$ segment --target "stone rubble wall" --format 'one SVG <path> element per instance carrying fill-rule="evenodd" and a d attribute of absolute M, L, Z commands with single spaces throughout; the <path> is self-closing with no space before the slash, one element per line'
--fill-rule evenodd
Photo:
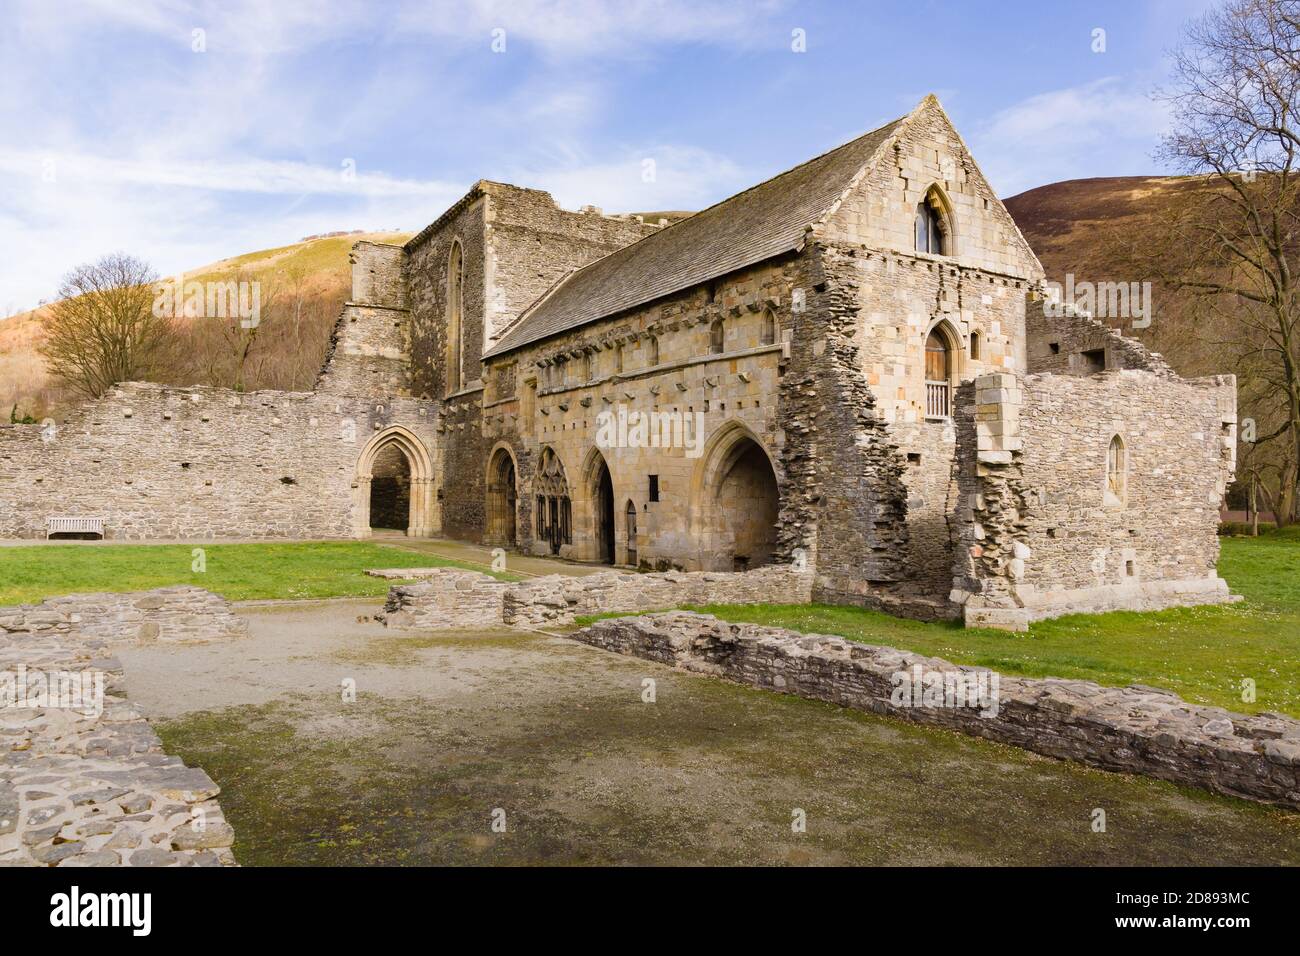
<path fill-rule="evenodd" d="M 1145 369 L 1125 368 L 1089 375 L 1038 374 L 1019 377 L 1009 373 L 985 376 L 958 391 L 957 426 L 962 435 L 972 431 L 975 445 L 962 445 L 961 496 L 956 525 L 960 546 L 955 550 L 953 601 L 962 605 L 967 625 L 1025 629 L 1031 621 L 1066 613 L 1156 609 L 1232 600 L 1227 584 L 1217 575 L 1219 507 L 1234 471 L 1236 431 L 1235 381 L 1231 375 L 1188 380 Z M 1124 443 L 1123 498 L 1107 494 L 1107 455 L 1113 436 Z"/>
<path fill-rule="evenodd" d="M 0 638 L 18 639 L 24 634 L 92 637 L 112 644 L 149 642 L 180 643 L 201 643 L 241 638 L 247 635 L 247 623 L 232 612 L 229 602 L 218 595 L 197 587 L 182 585 L 141 592 L 66 595 L 50 598 L 40 604 L 0 607 Z"/>
<path fill-rule="evenodd" d="M 806 604 L 811 600 L 812 575 L 808 572 L 797 572 L 788 566 L 775 565 L 744 572 L 686 572 L 638 573 L 606 572 L 580 577 L 550 575 L 512 586 L 505 592 L 504 613 L 505 623 L 544 626 L 570 624 L 580 615 L 665 609 L 684 605 L 776 603 L 781 604 Z"/>
<path fill-rule="evenodd" d="M 1026 310 L 1027 356 L 1029 373 L 1049 372 L 1087 374 L 1087 367 L 1082 352 L 1104 350 L 1106 369 L 1139 369 L 1149 371 L 1166 378 L 1177 378 L 1176 374 L 1160 354 L 1151 351 L 1138 339 L 1123 335 L 1120 330 L 1077 310 L 1071 303 L 1063 303 L 1059 307 L 1063 314 L 1058 316 L 1048 316 L 1047 311 L 1049 304 L 1044 298 L 1035 298 Z"/>
<path fill-rule="evenodd" d="M 123 668 L 112 654 L 112 644 L 151 638 L 141 623 L 158 625 L 152 637 L 160 640 L 227 639 L 242 635 L 223 600 L 196 588 L 171 588 L 126 595 L 76 595 L 20 609 L 4 609 L 0 624 L 0 692 L 25 670 L 29 690 L 36 674 L 101 674 L 104 706 L 98 715 L 90 708 L 0 706 L 0 866 L 234 866 L 234 834 L 216 799 L 220 789 L 205 772 L 165 753 L 160 739 L 137 709 L 122 697 Z"/>
<path fill-rule="evenodd" d="M 436 446 L 437 406 L 403 397 L 379 401 L 326 394 L 265 391 L 243 393 L 201 386 L 173 387 L 148 383 L 126 383 L 78 409 L 51 434 L 38 425 L 0 425 L 0 537 L 45 538 L 47 516 L 103 516 L 106 539 L 353 538 L 358 463 L 364 448 L 376 433 L 395 423 L 406 425 L 430 450 Z"/>
<path fill-rule="evenodd" d="M 498 627 L 503 623 L 503 604 L 505 592 L 509 585 L 480 572 L 441 568 L 420 576 L 426 579 L 415 584 L 394 586 L 390 588 L 384 610 L 377 616 L 388 628 L 454 629 L 479 626 Z"/>
<path fill-rule="evenodd" d="M 787 566 L 773 566 L 746 572 L 682 572 L 644 573 L 604 572 L 582 577 L 551 575 L 516 584 L 500 582 L 485 573 L 444 568 L 430 570 L 418 584 L 392 586 L 383 612 L 378 617 L 390 628 L 450 628 L 509 625 L 540 627 L 569 625 L 580 615 L 658 610 L 687 604 L 752 603 L 806 604 L 811 600 L 812 575 L 808 572 L 796 572 Z"/>
<path fill-rule="evenodd" d="M 730 624 L 707 615 L 675 612 L 600 621 L 570 636 L 600 648 L 750 685 L 982 737 L 1058 758 L 1075 760 L 1108 770 L 1142 774 L 1227 795 L 1300 809 L 1300 721 L 1269 713 L 1248 716 L 1185 702 L 1174 693 L 1140 685 L 1112 689 L 1088 681 L 999 676 L 996 715 L 985 716 L 975 707 L 903 706 L 897 703 L 895 674 L 906 672 L 977 675 L 981 670 L 892 648 L 860 644 L 837 637 L 745 624 Z"/>

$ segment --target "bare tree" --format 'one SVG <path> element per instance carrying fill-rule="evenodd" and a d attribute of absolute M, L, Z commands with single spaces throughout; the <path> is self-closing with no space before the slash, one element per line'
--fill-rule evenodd
<path fill-rule="evenodd" d="M 1242 400 L 1261 412 L 1246 468 L 1257 480 L 1275 479 L 1275 510 L 1280 524 L 1295 519 L 1300 446 L 1300 264 L 1298 149 L 1300 142 L 1300 0 L 1232 0 L 1191 23 L 1174 58 L 1174 84 L 1157 95 L 1171 107 L 1173 122 L 1159 155 L 1183 171 L 1203 177 L 1202 185 L 1151 234 L 1141 257 L 1165 286 L 1194 300 L 1199 332 L 1207 341 L 1230 351 L 1246 384 Z"/>
<path fill-rule="evenodd" d="M 145 262 L 122 253 L 106 255 L 96 263 L 79 265 L 65 277 L 59 291 L 59 300 L 49 307 L 45 325 L 46 338 L 39 348 L 52 374 L 88 398 L 101 396 L 116 382 L 148 379 L 156 374 L 167 353 L 172 336 L 171 318 L 154 314 L 157 276 Z"/>

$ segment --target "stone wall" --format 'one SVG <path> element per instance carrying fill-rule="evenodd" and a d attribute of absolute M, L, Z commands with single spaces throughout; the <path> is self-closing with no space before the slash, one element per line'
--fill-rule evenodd
<path fill-rule="evenodd" d="M 810 602 L 812 578 L 810 572 L 797 572 L 788 566 L 774 565 L 747 572 L 696 572 L 636 573 L 606 572 L 580 577 L 552 575 L 514 585 L 505 592 L 504 617 L 506 623 L 539 626 L 569 624 L 579 615 L 656 610 L 686 605 L 774 603 L 779 604 L 804 604 Z"/>
<path fill-rule="evenodd" d="M 408 585 L 396 585 L 390 588 L 384 610 L 377 616 L 389 628 L 448 629 L 479 627 L 499 627 L 503 622 L 503 601 L 508 585 L 480 572 L 442 568 L 420 573 L 421 581 Z"/>
<path fill-rule="evenodd" d="M 403 269 L 405 260 L 402 247 L 363 241 L 355 244 L 349 257 L 352 268 L 352 293 L 335 325 L 326 358 L 316 385 L 316 391 L 340 395 L 380 398 L 412 395 L 411 368 L 407 360 L 411 350 L 411 319 Z"/>
<path fill-rule="evenodd" d="M 592 646 L 750 685 L 996 740 L 1053 757 L 1076 760 L 1108 770 L 1137 773 L 1242 798 L 1300 809 L 1300 721 L 1274 714 L 1246 716 L 1219 708 L 1188 704 L 1170 692 L 1143 686 L 1103 687 L 1089 681 L 1020 678 L 983 672 L 983 693 L 974 701 L 942 693 L 959 682 L 973 691 L 981 679 L 981 670 L 892 648 L 860 644 L 827 635 L 805 635 L 781 629 L 722 622 L 708 615 L 674 613 L 599 621 L 571 636 Z M 926 697 L 928 687 L 939 687 L 939 694 Z"/>
<path fill-rule="evenodd" d="M 147 383 L 128 383 L 79 408 L 52 434 L 35 425 L 0 425 L 0 537 L 45 537 L 45 518 L 62 515 L 103 516 L 107 539 L 352 537 L 356 531 L 358 463 L 369 440 L 392 424 L 402 422 L 432 449 L 438 417 L 435 405 L 405 398 L 375 400 L 324 393 L 241 392 L 197 386 L 178 388 Z"/>
<path fill-rule="evenodd" d="M 978 437 L 962 466 L 969 477 L 963 499 L 954 598 L 964 604 L 967 623 L 1023 627 L 1031 620 L 1076 611 L 1137 610 L 1229 600 L 1227 585 L 1217 576 L 1219 507 L 1235 466 L 1235 383 L 1230 375 L 1190 380 L 1143 369 L 1123 369 L 1088 375 L 987 376 L 978 380 L 961 414 Z M 1108 491 L 1108 453 L 1116 435 L 1122 444 L 1121 495 Z"/>
<path fill-rule="evenodd" d="M 487 232 L 485 272 L 487 287 L 485 350 L 528 307 L 568 273 L 657 231 L 658 227 L 629 216 L 608 216 L 591 206 L 579 211 L 561 209 L 548 192 L 500 183 L 485 182 L 480 184 L 489 198 L 485 223 Z"/>
<path fill-rule="evenodd" d="M 1094 370 L 1084 353 L 1102 353 L 1105 370 L 1141 369 L 1167 377 L 1177 377 L 1173 370 L 1158 353 L 1151 352 L 1137 339 L 1123 335 L 1121 331 L 1078 311 L 1069 303 L 1059 304 L 1060 316 L 1050 316 L 1046 313 L 1050 303 L 1041 296 L 1036 295 L 1026 311 L 1027 353 L 1027 370 L 1032 373 L 1051 372 L 1081 374 L 1091 374 Z"/>
<path fill-rule="evenodd" d="M 126 382 L 80 407 L 54 429 L 31 425 L 0 425 L 0 537 L 45 538 L 47 516 L 96 516 L 104 518 L 106 539 L 329 538 L 367 534 L 370 444 L 386 440 L 389 428 L 400 424 L 425 450 L 425 459 L 436 458 L 439 405 L 409 397 L 409 322 L 400 247 L 361 242 L 352 251 L 353 291 L 335 328 L 329 355 L 315 392 L 241 391 Z M 438 515 L 433 513 L 425 533 L 437 529 Z"/>
<path fill-rule="evenodd" d="M 27 634 L 93 638 L 110 644 L 159 642 L 168 643 L 203 643 L 241 638 L 247 634 L 247 623 L 233 613 L 227 600 L 209 591 L 191 586 L 181 585 L 144 592 L 77 594 L 52 597 L 39 604 L 0 607 L 0 636 L 16 639 Z"/>
<path fill-rule="evenodd" d="M 392 587 L 381 618 L 387 626 L 402 628 L 455 628 L 506 624 L 537 627 L 571 624 L 578 615 L 656 610 L 684 605 L 771 603 L 804 604 L 811 599 L 812 575 L 808 571 L 798 572 L 787 566 L 772 566 L 744 573 L 706 572 L 627 573 L 605 572 L 580 577 L 551 575 L 516 584 L 501 583 L 485 573 L 452 569 L 418 569 L 419 583 Z"/>
<path fill-rule="evenodd" d="M 231 848 L 235 837 L 217 802 L 219 787 L 203 772 L 164 752 L 161 741 L 141 714 L 122 695 L 122 665 L 111 654 L 114 643 L 154 640 L 221 640 L 241 636 L 245 628 L 221 598 L 195 588 L 171 588 L 118 595 L 70 595 L 35 606 L 0 609 L 0 827 L 0 866 L 235 866 Z M 38 688 L 52 678 L 75 681 L 89 692 L 80 700 L 41 700 Z"/>

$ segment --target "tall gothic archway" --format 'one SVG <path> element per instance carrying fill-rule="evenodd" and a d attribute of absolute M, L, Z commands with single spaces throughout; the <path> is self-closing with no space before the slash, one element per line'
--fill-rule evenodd
<path fill-rule="evenodd" d="M 431 456 L 421 440 L 412 432 L 403 426 L 393 425 L 374 435 L 363 448 L 358 459 L 356 475 L 353 485 L 353 533 L 355 537 L 368 537 L 371 533 L 372 483 L 378 456 L 387 449 L 394 449 L 404 457 L 409 483 L 409 503 L 406 535 L 414 537 L 427 537 L 433 533 L 433 469 Z"/>
<path fill-rule="evenodd" d="M 722 425 L 710 438 L 692 479 L 690 527 L 698 552 L 697 564 L 704 570 L 745 570 L 771 563 L 775 551 L 780 500 L 776 471 L 770 455 L 755 435 L 741 423 L 733 421 Z"/>
<path fill-rule="evenodd" d="M 485 542 L 492 545 L 517 546 L 517 474 L 515 460 L 508 446 L 500 443 L 490 456 L 486 478 L 487 488 Z"/>

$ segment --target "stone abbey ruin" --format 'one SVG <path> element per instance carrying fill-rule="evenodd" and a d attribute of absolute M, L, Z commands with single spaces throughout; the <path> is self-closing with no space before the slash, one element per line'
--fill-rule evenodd
<path fill-rule="evenodd" d="M 906 615 L 1012 628 L 1065 612 L 1197 604 L 1231 599 L 1216 571 L 1218 509 L 1234 468 L 1236 401 L 1232 375 L 1183 380 L 1157 355 L 1084 314 L 1045 308 L 1043 270 L 933 96 L 903 117 L 670 226 L 558 207 L 548 193 L 484 180 L 404 246 L 359 242 L 353 252 L 353 288 L 314 392 L 247 392 L 126 383 L 81 409 L 56 431 L 21 425 L 0 427 L 0 537 L 46 537 L 53 516 L 100 515 L 109 539 L 366 537 L 374 526 L 463 539 L 533 554 L 656 570 L 738 571 L 790 562 L 811 573 L 812 600 L 875 606 Z"/>

